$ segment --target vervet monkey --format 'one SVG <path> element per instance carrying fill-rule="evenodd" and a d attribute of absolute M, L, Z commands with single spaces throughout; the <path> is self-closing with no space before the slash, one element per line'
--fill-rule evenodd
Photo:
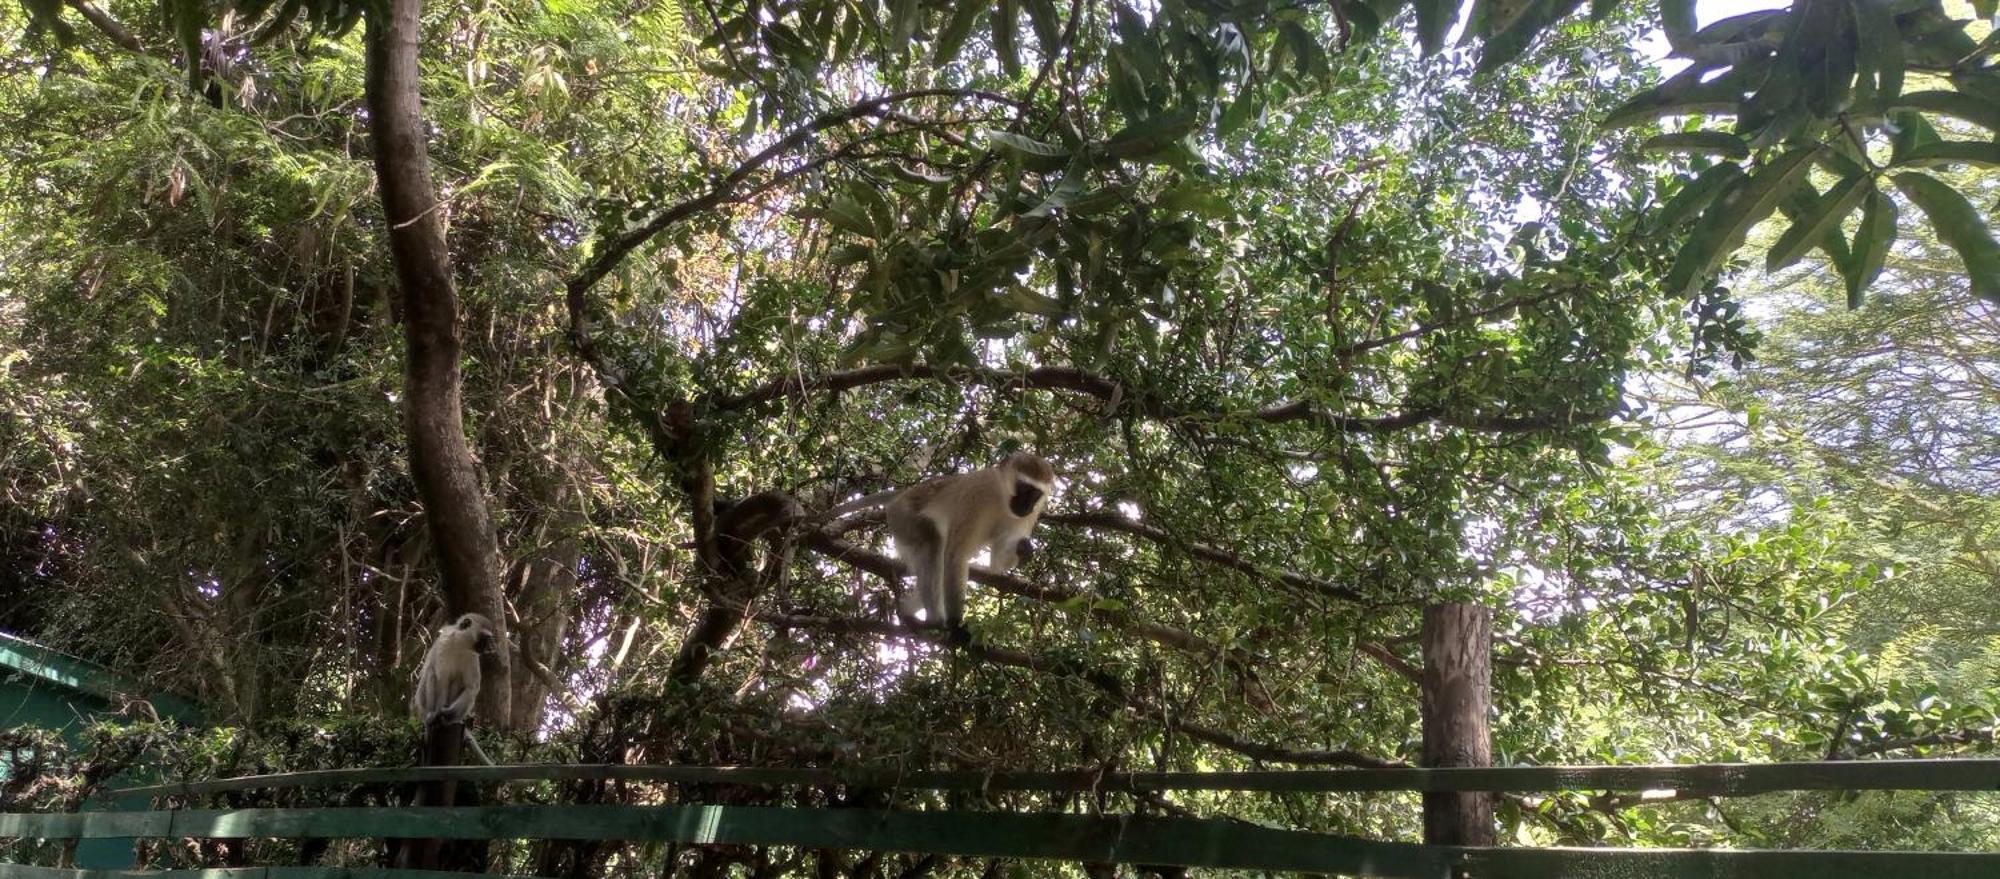
<path fill-rule="evenodd" d="M 438 723 L 463 723 L 471 713 L 481 686 L 481 656 L 497 653 L 498 644 L 491 621 L 479 613 L 465 613 L 451 625 L 441 628 L 425 655 L 412 698 L 412 709 L 427 731 Z M 465 734 L 467 743 L 481 762 L 491 764 L 467 730 Z"/>
<path fill-rule="evenodd" d="M 1002 573 L 1013 568 L 1025 550 L 1033 551 L 1027 538 L 1041 514 L 1054 484 L 1054 471 L 1042 457 L 1025 452 L 1012 454 L 997 465 L 963 474 L 936 477 L 898 492 L 886 506 L 886 520 L 900 556 L 908 562 L 916 577 L 916 596 L 930 625 L 943 625 L 955 645 L 970 640 L 963 623 L 968 572 L 971 558 L 983 549 L 989 550 L 989 567 Z M 898 603 L 906 624 L 912 623 L 907 601 Z"/>

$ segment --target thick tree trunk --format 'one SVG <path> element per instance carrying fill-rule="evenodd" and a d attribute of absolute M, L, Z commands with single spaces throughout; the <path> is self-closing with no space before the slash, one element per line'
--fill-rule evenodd
<path fill-rule="evenodd" d="M 1423 766 L 1430 767 L 1487 767 L 1492 762 L 1489 723 L 1491 672 L 1491 612 L 1476 604 L 1456 602 L 1428 605 L 1423 610 L 1421 641 L 1423 658 L 1422 693 Z M 1425 840 L 1426 844 L 1491 846 L 1495 841 L 1493 795 L 1483 792 L 1443 792 L 1423 794 Z"/>
<path fill-rule="evenodd" d="M 506 644 L 507 613 L 499 579 L 499 554 L 477 465 L 464 433 L 461 410 L 458 305 L 446 241 L 427 164 L 427 146 L 421 113 L 419 58 L 422 0 L 390 0 L 372 8 L 367 18 L 366 92 L 378 182 L 388 222 L 392 261 L 403 296 L 407 359 L 405 415 L 412 470 L 441 570 L 449 613 L 479 612 L 490 619 L 502 644 Z M 493 723 L 506 724 L 511 720 L 508 650 L 502 649 L 486 673 L 476 712 Z"/>

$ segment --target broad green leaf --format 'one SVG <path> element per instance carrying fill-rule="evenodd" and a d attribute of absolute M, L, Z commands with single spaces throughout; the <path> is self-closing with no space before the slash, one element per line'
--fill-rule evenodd
<path fill-rule="evenodd" d="M 1957 190 L 1927 174 L 1911 172 L 1895 175 L 1893 179 L 1899 189 L 1926 214 L 1939 238 L 1958 252 L 1965 266 L 1974 294 L 1991 302 L 2000 303 L 2000 242 L 1996 242 L 1976 208 Z"/>
<path fill-rule="evenodd" d="M 1062 147 L 1041 142 L 1015 133 L 995 129 L 983 130 L 982 135 L 992 144 L 1031 158 L 1065 160 L 1070 156 L 1070 152 Z"/>
<path fill-rule="evenodd" d="M 1126 195 L 1123 187 L 1111 186 L 1092 190 L 1077 197 L 1069 206 L 1070 214 L 1078 216 L 1085 216 L 1102 212 L 1122 203 Z"/>
<path fill-rule="evenodd" d="M 1893 126 L 1891 164 L 1899 163 L 1914 150 L 1940 141 L 1937 132 L 1921 114 L 1907 109 L 1891 112 L 1888 119 Z"/>
<path fill-rule="evenodd" d="M 1829 235 L 1836 234 L 1842 222 L 1874 189 L 1871 177 L 1861 176 L 1842 181 L 1817 200 L 1813 207 L 1795 219 L 1792 226 L 1778 239 L 1767 256 L 1766 267 L 1768 271 L 1776 271 L 1797 262 L 1809 250 L 1818 245 Z"/>
<path fill-rule="evenodd" d="M 1223 217 L 1231 212 L 1230 201 L 1220 193 L 1200 180 L 1187 179 L 1161 194 L 1155 202 L 1156 208 L 1176 212 L 1190 212 L 1209 218 Z"/>
<path fill-rule="evenodd" d="M 1877 190 L 1871 193 L 1854 240 L 1850 269 L 1845 275 L 1849 309 L 1861 307 L 1864 292 L 1882 271 L 1889 248 L 1895 238 L 1898 208 L 1887 194 Z"/>
<path fill-rule="evenodd" d="M 1039 205 L 1022 215 L 1028 217 L 1049 217 L 1058 210 L 1067 210 L 1083 192 L 1083 174 L 1073 173 L 1066 176 L 1053 188 Z"/>
<path fill-rule="evenodd" d="M 1874 78 L 1870 99 L 1879 102 L 1892 102 L 1900 95 L 1904 74 L 1901 36 L 1886 0 L 1849 0 L 1857 25 L 1857 50 L 1864 80 L 1871 74 Z"/>
<path fill-rule="evenodd" d="M 1968 93 L 1938 90 L 1929 90 L 1903 94 L 1896 99 L 1894 106 L 1899 109 L 1916 110 L 1951 116 L 1971 122 L 1995 132 L 2000 132 L 2000 104 Z"/>
<path fill-rule="evenodd" d="M 847 196 L 841 196 L 832 200 L 820 211 L 821 215 L 837 228 L 858 236 L 870 238 L 876 237 L 876 230 L 865 208 Z"/>
<path fill-rule="evenodd" d="M 1670 231 L 1698 215 L 1721 195 L 1745 178 L 1739 165 L 1732 163 L 1721 163 L 1707 169 L 1691 181 L 1684 184 L 1674 196 L 1670 198 L 1654 218 L 1655 228 L 1662 231 Z"/>
<path fill-rule="evenodd" d="M 1995 18 L 1996 12 L 2000 12 L 2000 0 L 1970 0 L 1972 8 L 1978 17 L 1989 21 Z"/>
<path fill-rule="evenodd" d="M 995 13 L 992 17 L 994 50 L 1001 60 L 1005 74 L 1010 78 L 1020 76 L 1021 64 L 1016 39 L 1018 19 L 1018 0 L 996 0 Z"/>
<path fill-rule="evenodd" d="M 1143 160 L 1158 156 L 1195 129 L 1197 123 L 1191 114 L 1175 113 L 1151 117 L 1135 122 L 1110 137 L 1105 144 L 1105 152 L 1111 156 L 1124 159 Z"/>
<path fill-rule="evenodd" d="M 1459 0 L 1415 0 L 1419 37 L 1425 55 L 1433 55 L 1441 49 L 1445 37 L 1457 19 L 1460 8 Z"/>
<path fill-rule="evenodd" d="M 1568 15 L 1581 5 L 1582 0 L 1530 0 L 1512 20 L 1491 35 L 1482 46 L 1476 72 L 1487 73 L 1519 57 L 1549 25 Z"/>
<path fill-rule="evenodd" d="M 202 33 L 206 20 L 206 12 L 202 0 L 164 0 L 164 7 L 182 52 L 190 89 L 198 92 L 202 89 L 205 67 L 198 61 L 203 57 Z"/>
<path fill-rule="evenodd" d="M 1742 185 L 1734 187 L 1705 211 L 1679 253 L 1667 279 L 1667 289 L 1671 295 L 1691 295 L 1743 241 L 1751 227 L 1769 215 L 1783 198 L 1805 179 L 1812 165 L 1813 149 L 1795 149 L 1780 156 L 1754 172 Z"/>
<path fill-rule="evenodd" d="M 1065 310 L 1058 300 L 1029 290 L 1019 285 L 1009 285 L 1001 300 L 1015 311 L 1043 316 L 1058 317 L 1065 315 Z"/>
<path fill-rule="evenodd" d="M 1912 148 L 1896 164 L 1900 166 L 1915 166 L 1926 167 L 1955 164 L 1968 164 L 1983 167 L 2000 167 L 2000 144 L 1983 141 L 1937 141 Z"/>
<path fill-rule="evenodd" d="M 959 0 L 945 26 L 936 40 L 932 61 L 935 66 L 942 66 L 955 60 L 981 15 L 990 5 L 980 0 Z"/>
<path fill-rule="evenodd" d="M 1256 115 L 1262 104 L 1262 90 L 1251 88 L 1244 88 L 1230 101 L 1217 123 L 1217 135 L 1227 136 L 1239 130 Z"/>
<path fill-rule="evenodd" d="M 1618 128 L 1647 123 L 1664 116 L 1678 116 L 1734 112 L 1742 101 L 1744 84 L 1751 81 L 1751 67 L 1738 67 L 1712 80 L 1701 82 L 1699 68 L 1693 68 L 1633 97 L 1609 113 L 1603 124 L 1608 128 Z"/>
<path fill-rule="evenodd" d="M 1062 28 L 1055 4 L 1050 0 L 1022 0 L 1025 4 L 1031 26 L 1035 33 L 1040 51 L 1045 58 L 1054 57 L 1059 53 Z"/>
<path fill-rule="evenodd" d="M 1716 155 L 1734 159 L 1743 159 L 1749 157 L 1749 150 L 1740 137 L 1729 132 L 1709 130 L 1665 133 L 1648 139 L 1641 145 L 1644 150 Z"/>

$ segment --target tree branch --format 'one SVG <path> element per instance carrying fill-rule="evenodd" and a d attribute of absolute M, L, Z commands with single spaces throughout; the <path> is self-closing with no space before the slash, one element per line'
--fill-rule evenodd
<path fill-rule="evenodd" d="M 1306 765 L 1340 765 L 1376 768 L 1398 768 L 1408 764 L 1348 750 L 1297 749 L 1245 739 L 1207 725 L 1169 718 L 1164 725 L 1196 740 L 1258 760 Z M 1090 668 L 1079 663 L 987 644 L 976 640 L 960 648 L 967 656 L 992 664 L 1081 680 L 1128 705 L 1143 715 L 1161 716 L 1157 708 L 1132 695 L 1124 682 L 1111 672 Z M 812 616 L 767 612 L 754 615 L 761 623 L 843 633 L 905 638 L 945 647 L 948 643 L 946 633 L 908 629 L 894 622 L 845 617 Z"/>
<path fill-rule="evenodd" d="M 67 4 L 83 16 L 90 24 L 117 44 L 133 53 L 142 53 L 147 51 L 143 41 L 114 17 L 85 0 L 67 0 Z"/>
<path fill-rule="evenodd" d="M 1162 529 L 1131 519 L 1109 510 L 1100 510 L 1081 513 L 1059 514 L 1044 514 L 1042 522 L 1121 532 L 1144 538 L 1157 544 L 1180 550 L 1193 557 L 1241 572 L 1259 579 L 1349 602 L 1368 603 L 1364 595 L 1357 589 L 1288 570 L 1268 570 L 1233 553 L 1204 544 L 1180 540 Z"/>
<path fill-rule="evenodd" d="M 1241 673 L 1247 673 L 1247 665 L 1239 655 L 1185 630 L 1161 624 L 1137 620 L 1124 611 L 1092 607 L 1089 616 L 1106 624 L 1165 646 L 1208 660 L 1225 659 Z M 809 531 L 804 541 L 807 547 L 830 558 L 875 575 L 895 585 L 904 577 L 903 565 L 891 558 L 865 549 L 821 531 Z M 1049 603 L 1061 603 L 1080 597 L 1079 593 L 974 566 L 971 570 L 971 579 L 1005 593 Z"/>
<path fill-rule="evenodd" d="M 905 91 L 866 99 L 845 108 L 821 114 L 743 162 L 701 194 L 664 209 L 643 224 L 609 239 L 602 250 L 565 284 L 572 323 L 572 337 L 584 351 L 589 352 L 584 296 L 594 285 L 618 266 L 629 254 L 671 226 L 729 201 L 746 180 L 776 159 L 800 147 L 818 133 L 876 114 L 891 105 L 931 97 L 969 98 L 1016 106 L 1020 103 L 997 93 L 977 90 L 936 88 Z"/>
<path fill-rule="evenodd" d="M 1196 419 L 1211 420 L 1225 417 L 1223 413 L 1202 412 L 1177 406 L 1149 391 L 1134 391 L 1118 382 L 1071 367 L 1042 366 L 1019 372 L 979 367 L 938 367 L 921 365 L 877 365 L 836 372 L 813 378 L 791 375 L 740 394 L 709 398 L 708 405 L 715 410 L 741 409 L 813 391 L 842 391 L 869 385 L 909 379 L 946 380 L 997 386 L 1073 391 L 1129 407 L 1143 415 L 1160 420 Z M 1313 401 L 1303 399 L 1274 405 L 1247 414 L 1254 419 L 1273 424 L 1307 420 L 1339 431 L 1358 433 L 1388 433 L 1431 423 L 1465 429 L 1502 433 L 1519 433 L 1565 429 L 1609 418 L 1613 410 L 1570 409 L 1559 413 L 1520 415 L 1451 413 L 1436 405 L 1417 405 L 1396 414 L 1368 417 L 1332 413 Z"/>

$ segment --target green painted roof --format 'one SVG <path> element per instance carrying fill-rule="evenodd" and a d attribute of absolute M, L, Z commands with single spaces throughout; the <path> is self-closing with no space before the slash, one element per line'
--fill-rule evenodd
<path fill-rule="evenodd" d="M 114 704 L 131 699 L 141 699 L 151 703 L 160 716 L 191 724 L 200 722 L 201 714 L 197 706 L 190 701 L 166 693 L 148 693 L 144 687 L 87 661 L 0 631 L 0 670 L 9 670 Z"/>

